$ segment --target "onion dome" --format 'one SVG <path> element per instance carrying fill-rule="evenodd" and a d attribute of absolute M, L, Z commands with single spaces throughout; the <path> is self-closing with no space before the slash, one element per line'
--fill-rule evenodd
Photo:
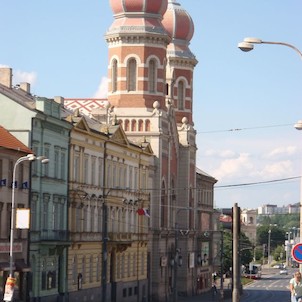
<path fill-rule="evenodd" d="M 185 10 L 174 0 L 169 0 L 168 4 L 168 8 L 165 13 L 162 22 L 166 30 L 169 34 L 172 39 L 176 39 L 185 40 L 189 43 L 194 33 L 194 24 L 191 17 L 186 10 Z"/>
<path fill-rule="evenodd" d="M 183 57 L 194 57 L 194 56 L 189 49 L 188 46 L 189 45 L 194 33 L 194 25 L 193 21 L 191 17 L 186 10 L 182 8 L 180 4 L 175 0 L 168 0 L 168 7 L 163 17 L 162 23 L 164 28 L 172 40 L 172 41 L 168 47 L 168 53 Z"/>
<path fill-rule="evenodd" d="M 161 23 L 164 14 L 167 8 L 168 0 L 110 0 L 110 3 L 115 19 L 109 30 L 108 34 L 121 33 L 138 33 L 140 32 L 145 33 L 147 32 L 156 34 L 167 35 Z"/>
<path fill-rule="evenodd" d="M 110 0 L 110 4 L 114 15 L 132 13 L 137 13 L 158 14 L 162 16 L 163 16 L 167 8 L 167 6 L 168 0 Z"/>

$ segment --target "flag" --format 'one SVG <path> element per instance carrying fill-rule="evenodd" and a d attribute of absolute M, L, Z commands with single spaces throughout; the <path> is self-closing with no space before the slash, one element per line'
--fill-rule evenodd
<path fill-rule="evenodd" d="M 149 210 L 145 208 L 139 208 L 137 211 L 138 215 L 143 215 L 149 217 L 150 217 Z"/>

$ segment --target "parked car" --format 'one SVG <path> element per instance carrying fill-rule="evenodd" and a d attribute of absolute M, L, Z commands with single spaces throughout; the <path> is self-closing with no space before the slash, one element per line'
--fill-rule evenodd
<path fill-rule="evenodd" d="M 282 268 L 281 270 L 280 268 L 280 275 L 288 275 L 288 272 L 286 268 Z"/>

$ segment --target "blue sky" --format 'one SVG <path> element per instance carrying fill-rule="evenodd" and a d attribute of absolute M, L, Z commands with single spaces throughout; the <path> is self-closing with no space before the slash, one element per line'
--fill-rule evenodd
<path fill-rule="evenodd" d="M 232 0 L 178 0 L 192 17 L 195 25 L 195 33 L 190 46 L 191 50 L 196 56 L 199 62 L 195 69 L 194 96 L 194 116 L 198 147 L 197 160 L 198 167 L 210 174 L 218 180 L 215 191 L 215 203 L 217 207 L 231 207 L 236 202 L 242 208 L 255 208 L 264 204 L 274 204 L 281 206 L 298 202 L 300 198 L 300 179 L 274 182 L 246 186 L 224 187 L 230 185 L 247 183 L 257 183 L 300 176 L 302 169 L 302 131 L 298 131 L 292 126 L 302 118 L 302 61 L 294 50 L 284 46 L 266 45 L 257 45 L 252 52 L 244 53 L 237 48 L 237 44 L 245 37 L 258 37 L 265 41 L 289 42 L 302 51 L 302 2 L 298 0 L 256 0 L 252 1 Z M 108 0 L 54 0 L 50 1 L 32 0 L 25 1 L 13 0 L 3 0 L 0 9 L 1 29 L 0 65 L 14 68 L 14 82 L 27 81 L 32 84 L 32 94 L 49 97 L 60 96 L 67 97 L 104 97 L 106 89 L 105 79 L 107 75 L 107 45 L 104 39 L 104 34 L 111 24 L 113 19 Z"/>

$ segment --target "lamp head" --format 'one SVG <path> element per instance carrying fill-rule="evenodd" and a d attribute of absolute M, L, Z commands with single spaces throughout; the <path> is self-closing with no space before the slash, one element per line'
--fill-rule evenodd
<path fill-rule="evenodd" d="M 250 51 L 254 49 L 254 45 L 252 43 L 246 42 L 242 42 L 238 43 L 238 48 L 243 51 L 246 52 Z"/>
<path fill-rule="evenodd" d="M 298 130 L 302 130 L 302 120 L 300 120 L 293 126 Z"/>
<path fill-rule="evenodd" d="M 29 154 L 25 157 L 27 157 L 27 160 L 32 161 L 34 161 L 36 158 L 37 157 L 33 154 Z"/>

